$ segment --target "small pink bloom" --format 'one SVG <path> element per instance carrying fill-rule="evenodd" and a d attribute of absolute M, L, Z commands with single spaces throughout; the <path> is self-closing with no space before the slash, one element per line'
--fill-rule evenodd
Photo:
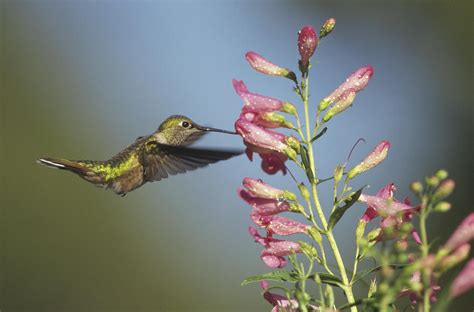
<path fill-rule="evenodd" d="M 247 52 L 245 56 L 247 60 L 251 66 L 253 68 L 257 71 L 267 75 L 287 77 L 291 79 L 296 78 L 295 74 L 289 70 L 281 67 L 272 63 L 260 55 L 254 52 Z"/>
<path fill-rule="evenodd" d="M 248 190 L 240 189 L 238 193 L 241 199 L 242 199 L 248 204 L 254 208 L 254 211 L 256 211 L 262 216 L 267 216 L 289 211 L 290 207 L 287 201 L 257 197 L 253 195 Z"/>
<path fill-rule="evenodd" d="M 305 234 L 309 231 L 310 226 L 294 220 L 284 217 L 273 215 L 262 215 L 257 211 L 253 211 L 251 214 L 251 218 L 255 224 L 261 227 L 266 229 L 268 233 L 270 233 L 284 236 L 291 235 L 299 233 Z"/>
<path fill-rule="evenodd" d="M 372 66 L 368 65 L 357 70 L 353 73 L 336 89 L 328 96 L 323 100 L 330 104 L 340 99 L 341 97 L 346 91 L 351 90 L 355 92 L 358 92 L 365 88 L 373 74 L 373 70 Z"/>
<path fill-rule="evenodd" d="M 382 229 L 390 227 L 398 230 L 404 222 L 410 222 L 413 217 L 413 215 L 419 211 L 419 207 L 412 207 L 407 199 L 402 203 L 398 201 L 394 198 L 394 193 L 397 189 L 393 183 L 389 183 L 377 192 L 376 196 L 372 196 L 364 194 L 361 195 L 358 200 L 368 204 L 367 209 L 361 219 L 366 222 L 369 222 L 375 218 L 380 216 L 381 218 L 380 224 Z M 415 241 L 419 244 L 421 243 L 419 235 L 414 228 L 411 233 Z M 383 236 L 383 231 L 378 239 L 391 239 L 397 237 L 397 231 L 394 231 L 392 237 Z M 401 243 L 405 238 L 401 238 Z"/>
<path fill-rule="evenodd" d="M 448 240 L 444 247 L 446 250 L 450 251 L 474 239 L 474 213 L 472 213 L 467 216 L 457 228 Z"/>
<path fill-rule="evenodd" d="M 458 275 L 453 282 L 450 289 L 450 297 L 453 298 L 458 296 L 473 288 L 474 286 L 474 258 L 467 263 L 463 269 Z"/>
<path fill-rule="evenodd" d="M 269 129 L 275 128 L 282 127 L 282 124 L 280 122 L 270 121 L 265 118 L 265 114 L 267 114 L 267 112 L 260 113 L 256 112 L 249 112 L 251 111 L 245 112 L 245 111 L 241 113 L 240 119 L 243 119 L 251 123 L 260 127 L 267 128 L 271 128 Z"/>
<path fill-rule="evenodd" d="M 249 92 L 244 82 L 233 79 L 232 83 L 237 94 L 241 97 L 244 102 L 243 112 L 269 112 L 278 111 L 282 109 L 284 105 L 284 102 L 274 98 L 261 95 L 254 93 Z"/>
<path fill-rule="evenodd" d="M 275 239 L 270 236 L 264 237 L 260 236 L 257 229 L 249 226 L 249 232 L 252 237 L 260 244 L 265 247 L 261 254 L 261 258 L 266 265 L 270 268 L 281 268 L 286 265 L 286 261 L 284 257 L 293 253 L 300 253 L 300 246 L 298 243 L 290 241 Z"/>
<path fill-rule="evenodd" d="M 421 294 L 411 289 L 405 289 L 400 292 L 399 297 L 403 297 L 407 296 L 414 305 L 418 302 L 417 301 L 421 299 L 420 295 Z M 431 277 L 430 288 L 430 300 L 432 303 L 437 301 L 437 294 L 440 290 L 441 288 L 437 283 L 434 277 Z M 414 272 L 410 281 L 413 283 L 420 283 L 421 281 L 421 274 L 418 270 L 417 272 Z"/>
<path fill-rule="evenodd" d="M 308 64 L 309 60 L 313 54 L 318 44 L 318 38 L 314 29 L 312 26 L 304 26 L 298 33 L 298 48 L 300 56 L 300 64 L 304 66 Z"/>
<path fill-rule="evenodd" d="M 382 162 L 387 156 L 391 145 L 389 141 L 383 139 L 374 149 L 364 160 L 349 171 L 347 177 L 350 179 L 361 173 L 366 171 L 376 166 Z"/>

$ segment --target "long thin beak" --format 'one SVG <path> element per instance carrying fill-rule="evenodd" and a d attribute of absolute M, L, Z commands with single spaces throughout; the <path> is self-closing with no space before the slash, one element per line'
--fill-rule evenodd
<path fill-rule="evenodd" d="M 200 125 L 195 125 L 196 128 L 203 131 L 214 132 L 218 132 L 230 134 L 237 134 L 237 132 L 234 132 L 221 129 L 209 127 L 199 126 Z"/>

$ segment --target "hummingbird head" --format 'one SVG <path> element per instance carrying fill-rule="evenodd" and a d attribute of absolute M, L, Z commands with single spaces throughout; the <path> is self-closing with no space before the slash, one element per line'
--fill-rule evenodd
<path fill-rule="evenodd" d="M 189 118 L 185 116 L 179 115 L 174 115 L 169 117 L 164 121 L 160 125 L 157 132 L 162 137 L 166 144 L 175 145 L 188 145 L 192 143 L 198 139 L 203 135 L 209 132 L 219 132 L 231 134 L 236 134 L 235 132 L 203 126 L 199 125 L 194 122 Z"/>

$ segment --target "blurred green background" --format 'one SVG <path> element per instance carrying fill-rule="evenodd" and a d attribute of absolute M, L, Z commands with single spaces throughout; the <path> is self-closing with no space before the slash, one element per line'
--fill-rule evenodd
<path fill-rule="evenodd" d="M 251 163 L 243 156 L 201 170 L 144 186 L 123 198 L 96 188 L 74 176 L 37 165 L 34 160 L 41 156 L 94 159 L 106 159 L 141 135 L 152 133 L 163 119 L 172 114 L 186 114 L 198 122 L 231 130 L 242 105 L 231 85 L 231 78 L 243 79 L 251 91 L 297 102 L 288 80 L 260 76 L 248 67 L 243 54 L 252 49 L 279 64 L 297 69 L 296 33 L 305 23 L 318 27 L 329 17 L 337 18 L 336 30 L 318 47 L 311 83 L 313 104 L 328 94 L 355 69 L 370 62 L 376 73 L 365 91 L 359 95 L 353 109 L 333 120 L 316 153 L 322 176 L 330 176 L 333 166 L 344 161 L 350 148 L 360 136 L 368 142 L 358 147 L 351 161 L 360 160 L 380 139 L 389 139 L 393 144 L 389 159 L 358 182 L 371 185 L 370 193 L 393 180 L 398 186 L 400 199 L 409 194 L 407 184 L 444 166 L 458 182 L 451 213 L 433 218 L 430 233 L 443 242 L 463 217 L 472 210 L 470 193 L 473 155 L 472 134 L 473 42 L 472 1 L 362 1 L 332 2 L 210 1 L 128 2 L 0 1 L 1 82 L 0 139 L 1 175 L 1 277 L 0 310 L 6 311 L 266 311 L 271 307 L 262 300 L 258 285 L 239 286 L 244 277 L 267 270 L 259 258 L 260 248 L 247 234 L 250 210 L 235 195 L 243 176 L 260 177 L 278 187 L 294 188 L 289 177 L 263 175 L 257 162 Z M 361 204 L 347 213 L 336 233 L 346 254 L 352 254 L 353 227 L 365 208 Z M 198 145 L 209 146 L 242 147 L 240 138 L 211 133 Z M 466 295 L 455 302 L 460 311 L 470 311 L 474 306 L 473 300 Z"/>

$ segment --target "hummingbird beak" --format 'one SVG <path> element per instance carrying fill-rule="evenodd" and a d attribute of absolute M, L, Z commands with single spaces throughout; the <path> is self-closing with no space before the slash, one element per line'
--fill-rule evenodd
<path fill-rule="evenodd" d="M 237 134 L 237 132 L 234 132 L 221 129 L 214 128 L 210 127 L 206 127 L 197 125 L 195 125 L 196 128 L 203 131 L 212 132 L 219 132 L 229 134 Z"/>

